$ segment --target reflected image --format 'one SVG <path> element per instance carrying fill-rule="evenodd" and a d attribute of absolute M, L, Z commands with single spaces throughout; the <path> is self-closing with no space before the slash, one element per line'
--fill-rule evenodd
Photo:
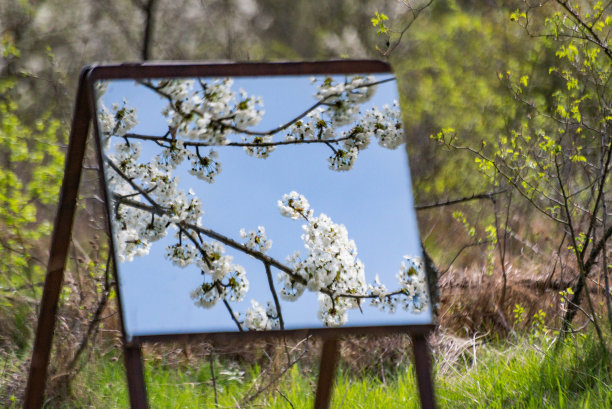
<path fill-rule="evenodd" d="M 126 336 L 178 333 L 199 333 L 420 324 L 432 322 L 419 236 L 413 207 L 407 158 L 395 78 L 391 74 L 335 75 L 128 80 L 97 81 L 96 85 L 97 123 L 102 152 Z"/>

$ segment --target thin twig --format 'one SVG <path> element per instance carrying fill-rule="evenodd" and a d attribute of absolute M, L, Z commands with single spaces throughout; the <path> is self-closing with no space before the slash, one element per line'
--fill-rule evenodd
<path fill-rule="evenodd" d="M 268 263 L 264 263 L 268 280 L 269 287 L 271 291 L 275 305 L 281 331 L 284 330 L 284 322 L 281 310 L 281 306 L 275 288 L 273 278 L 271 272 L 270 266 Z"/>
<path fill-rule="evenodd" d="M 447 206 L 470 201 L 475 200 L 486 199 L 490 199 L 494 196 L 498 195 L 507 191 L 509 189 L 503 189 L 498 191 L 490 192 L 486 193 L 474 194 L 473 195 L 455 199 L 427 204 L 419 205 L 415 205 L 414 208 L 416 211 L 423 210 L 440 207 Z"/>
<path fill-rule="evenodd" d="M 240 332 L 244 332 L 244 330 L 242 327 L 242 326 L 236 316 L 235 316 L 233 311 L 227 300 L 224 298 L 223 297 L 223 302 L 230 315 L 232 319 L 236 324 Z"/>
<path fill-rule="evenodd" d="M 276 391 L 286 402 L 290 405 L 292 409 L 295 409 L 295 407 L 291 401 L 290 401 L 288 397 L 277 388 Z"/>
<path fill-rule="evenodd" d="M 214 358 L 213 355 L 214 350 L 212 347 L 209 354 L 209 363 L 214 393 L 214 401 L 216 406 L 218 406 L 218 399 L 217 386 L 215 372 Z"/>

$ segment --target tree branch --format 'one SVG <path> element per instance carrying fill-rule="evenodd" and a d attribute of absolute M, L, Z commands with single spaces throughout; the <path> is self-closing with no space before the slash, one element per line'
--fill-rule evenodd
<path fill-rule="evenodd" d="M 409 8 L 412 13 L 412 18 L 402 30 L 399 35 L 399 38 L 392 44 L 388 44 L 387 49 L 380 54 L 387 56 L 397 48 L 401 42 L 402 38 L 416 20 L 421 12 L 430 6 L 433 2 L 433 0 L 429 0 L 429 2 L 419 8 L 414 8 L 408 4 L 406 0 L 402 0 L 407 7 Z"/>
<path fill-rule="evenodd" d="M 147 4 L 142 4 L 141 7 L 145 15 L 145 29 L 143 37 L 142 54 L 142 59 L 145 61 L 149 60 L 151 56 L 151 47 L 153 42 L 154 24 L 154 17 L 157 0 L 148 0 Z"/>
<path fill-rule="evenodd" d="M 355 137 L 357 133 L 352 132 L 349 135 L 338 138 L 326 140 L 322 139 L 281 141 L 273 142 L 263 142 L 259 143 L 251 142 L 232 142 L 223 145 L 215 144 L 211 144 L 207 142 L 197 141 L 182 140 L 184 146 L 201 147 L 227 146 L 240 147 L 267 147 L 287 145 L 312 144 L 319 144 L 338 143 Z M 132 139 L 145 140 L 157 142 L 166 142 L 170 143 L 173 141 L 165 136 L 153 136 L 129 133 L 124 135 L 124 138 Z M 171 146 L 161 145 L 165 148 L 171 148 Z"/>
<path fill-rule="evenodd" d="M 294 270 L 275 259 L 265 254 L 247 247 L 224 235 L 207 228 L 190 223 L 182 222 L 181 225 L 186 229 L 190 229 L 220 242 L 253 257 L 282 271 L 287 274 L 296 282 L 302 285 L 306 286 L 307 282 L 304 278 L 294 272 Z M 161 215 L 166 213 L 158 206 L 150 206 L 144 203 L 128 199 L 122 199 L 120 203 L 142 210 Z M 337 294 L 325 289 L 317 290 L 331 297 L 340 298 L 366 299 L 379 298 L 379 295 L 367 294 Z M 399 290 L 385 294 L 385 298 L 389 298 L 398 295 L 405 294 L 403 290 Z"/>
<path fill-rule="evenodd" d="M 268 280 L 269 287 L 271 291 L 277 312 L 277 316 L 279 320 L 280 329 L 284 331 L 284 321 L 282 315 L 280 303 L 275 288 L 273 278 L 271 272 L 270 266 L 268 263 L 264 263 Z"/>
<path fill-rule="evenodd" d="M 470 201 L 475 200 L 486 199 L 490 199 L 494 196 L 507 192 L 508 188 L 496 191 L 487 193 L 473 194 L 473 195 L 446 201 L 438 202 L 427 204 L 419 205 L 415 205 L 414 208 L 416 211 L 423 210 L 440 207 L 447 206 Z"/>
<path fill-rule="evenodd" d="M 342 94 L 335 93 L 337 94 L 331 94 L 318 101 L 303 112 L 282 125 L 267 131 L 254 131 L 237 127 L 233 125 L 223 122 L 232 118 L 216 118 L 211 121 L 224 128 L 233 130 L 235 132 L 245 134 L 252 136 L 268 136 L 273 135 L 288 128 L 295 123 L 304 117 L 309 113 L 318 107 L 325 104 L 325 102 L 333 98 L 341 96 Z M 171 96 L 164 92 L 158 87 L 147 81 L 139 81 L 139 83 L 154 91 L 168 100 L 178 114 L 179 113 L 183 118 L 193 114 L 201 116 L 200 112 L 193 110 L 188 113 L 183 112 Z M 354 88 L 356 89 L 366 88 L 397 80 L 393 77 L 361 85 Z"/>

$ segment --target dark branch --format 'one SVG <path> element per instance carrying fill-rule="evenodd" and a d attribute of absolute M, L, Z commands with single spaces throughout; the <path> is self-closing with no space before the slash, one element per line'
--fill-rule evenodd
<path fill-rule="evenodd" d="M 275 288 L 273 278 L 271 272 L 270 266 L 268 263 L 264 263 L 269 286 L 271 291 L 277 312 L 277 316 L 279 320 L 280 329 L 284 331 L 284 321 L 282 316 L 280 303 Z"/>
<path fill-rule="evenodd" d="M 154 17 L 157 0 L 149 0 L 147 3 L 142 5 L 142 9 L 145 14 L 145 29 L 143 39 L 142 57 L 144 61 L 149 60 L 151 56 L 151 46 L 153 42 L 154 24 Z"/>
<path fill-rule="evenodd" d="M 446 201 L 414 206 L 415 210 L 423 210 L 440 207 L 447 206 L 470 201 L 475 200 L 486 199 L 490 199 L 495 196 L 507 192 L 507 188 L 502 190 L 487 193 L 475 194 L 469 196 L 450 200 Z"/>
<path fill-rule="evenodd" d="M 241 325 L 240 323 L 234 314 L 232 309 L 231 308 L 231 307 L 225 298 L 223 298 L 223 302 L 230 315 L 232 319 L 236 324 L 240 332 L 243 332 L 244 330 Z"/>
<path fill-rule="evenodd" d="M 303 140 L 280 141 L 276 142 L 263 142 L 259 143 L 249 142 L 231 142 L 225 145 L 211 144 L 207 142 L 183 140 L 183 145 L 187 147 L 191 146 L 196 147 L 232 146 L 235 147 L 267 147 L 287 145 L 310 144 L 321 144 L 338 143 L 355 137 L 357 133 L 353 132 L 349 135 L 338 138 L 326 140 L 321 139 Z M 130 139 L 147 140 L 157 142 L 166 142 L 171 143 L 172 141 L 164 136 L 153 136 L 129 133 L 124 135 L 124 137 Z M 167 148 L 171 148 L 171 146 L 159 145 Z"/>

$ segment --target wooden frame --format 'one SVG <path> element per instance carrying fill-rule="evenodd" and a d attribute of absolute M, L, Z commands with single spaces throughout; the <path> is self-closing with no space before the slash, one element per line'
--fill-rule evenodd
<path fill-rule="evenodd" d="M 389 65 L 381 61 L 363 60 L 340 60 L 319 62 L 255 63 L 142 63 L 85 67 L 80 75 L 58 210 L 55 221 L 35 340 L 23 408 L 38 409 L 42 407 L 59 297 L 67 258 L 87 137 L 92 120 L 96 130 L 93 87 L 96 80 L 127 78 L 135 79 L 169 77 L 233 76 L 366 73 L 391 73 Z M 352 335 L 383 335 L 393 333 L 408 333 L 412 340 L 418 386 L 422 408 L 431 409 L 435 407 L 432 381 L 431 358 L 428 350 L 426 338 L 434 329 L 434 324 L 417 325 L 339 328 L 326 328 L 267 332 L 196 334 L 179 334 L 135 336 L 127 343 L 124 325 L 121 318 L 124 347 L 124 354 L 131 408 L 148 408 L 141 347 L 143 343 L 201 339 L 218 340 L 270 337 L 321 336 L 324 340 L 315 405 L 317 409 L 329 408 L 333 381 L 338 359 L 338 338 Z M 96 137 L 98 160 L 102 164 L 101 148 Z M 103 185 L 103 199 L 108 200 L 106 190 Z M 110 218 L 107 212 L 107 228 L 110 232 Z M 113 259 L 114 274 L 117 278 L 116 265 Z M 111 243 L 111 251 L 114 258 L 115 253 Z M 120 299 L 117 307 L 122 308 Z"/>

